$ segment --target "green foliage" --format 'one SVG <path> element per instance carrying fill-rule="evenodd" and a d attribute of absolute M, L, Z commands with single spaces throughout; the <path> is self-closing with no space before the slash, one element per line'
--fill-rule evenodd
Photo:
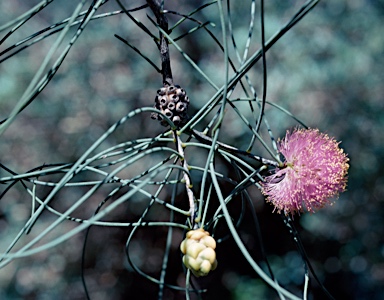
<path fill-rule="evenodd" d="M 0 252 L 7 253 L 0 262 L 0 298 L 85 298 L 80 274 L 84 272 L 90 299 L 120 299 L 129 294 L 132 299 L 175 298 L 197 298 L 193 291 L 186 293 L 185 286 L 201 291 L 203 299 L 269 299 L 277 296 L 278 287 L 271 282 L 272 290 L 258 276 L 270 277 L 267 260 L 282 288 L 302 298 L 305 269 L 299 260 L 305 258 L 287 227 L 264 201 L 257 188 L 257 183 L 267 172 L 260 162 L 222 147 L 220 142 L 277 162 L 275 139 L 284 135 L 286 129 L 305 123 L 338 138 L 351 159 L 348 191 L 332 207 L 313 215 L 302 215 L 293 221 L 316 274 L 335 298 L 362 299 L 379 297 L 383 290 L 383 229 L 382 197 L 384 184 L 381 168 L 383 157 L 383 55 L 383 1 L 323 1 L 291 29 L 293 17 L 306 4 L 302 1 L 266 1 L 264 9 L 267 77 L 263 77 L 260 16 L 260 2 L 164 1 L 171 32 L 162 32 L 170 41 L 170 55 L 174 82 L 185 89 L 191 101 L 189 112 L 192 120 L 177 133 L 185 148 L 179 149 L 172 131 L 150 119 L 156 91 L 161 87 L 160 58 L 156 42 L 160 33 L 149 7 L 130 12 L 131 19 L 116 1 L 77 2 L 55 1 L 8 1 L 0 2 L 1 37 L 0 70 L 1 165 Z M 185 230 L 191 227 L 186 182 L 189 178 L 192 182 L 201 224 L 211 231 L 217 242 L 218 268 L 205 279 L 194 280 L 183 272 L 179 247 Z M 326 296 L 311 275 L 308 296 L 321 300 Z M 205 131 L 212 141 L 206 143 L 196 138 L 192 130 Z M 81 23 L 89 7 L 92 20 Z M 263 82 L 267 79 L 266 99 L 263 99 Z M 123 5 L 125 9 L 134 9 L 127 0 Z M 43 5 L 40 11 L 31 10 L 34 5 Z M 189 164 L 180 165 L 181 157 Z"/>

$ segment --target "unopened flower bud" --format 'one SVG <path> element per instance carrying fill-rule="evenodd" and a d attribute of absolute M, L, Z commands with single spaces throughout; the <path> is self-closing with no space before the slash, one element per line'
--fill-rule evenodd
<path fill-rule="evenodd" d="M 212 270 L 216 269 L 217 265 L 216 254 L 215 252 L 216 244 L 215 240 L 210 236 L 208 232 L 201 228 L 199 229 L 190 231 L 186 234 L 186 238 L 182 242 L 180 246 L 180 251 L 184 254 L 183 258 L 183 262 L 186 267 L 191 270 L 194 275 L 198 277 L 201 276 L 205 276 Z"/>

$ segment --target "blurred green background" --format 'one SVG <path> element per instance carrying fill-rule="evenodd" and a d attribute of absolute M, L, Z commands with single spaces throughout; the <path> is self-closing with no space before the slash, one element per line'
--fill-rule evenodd
<path fill-rule="evenodd" d="M 333 206 L 311 215 L 305 214 L 295 219 L 309 257 L 322 282 L 336 299 L 384 299 L 384 178 L 382 174 L 384 154 L 384 62 L 384 1 L 356 0 L 324 0 L 307 16 L 268 51 L 268 100 L 283 106 L 310 127 L 315 127 L 334 136 L 349 155 L 350 166 L 348 189 Z M 73 162 L 111 125 L 132 109 L 152 105 L 155 92 L 161 85 L 161 76 L 135 52 L 113 36 L 118 33 L 159 65 L 158 50 L 153 42 L 124 13 L 91 22 L 69 53 L 55 77 L 31 105 L 27 107 L 0 138 L 0 162 L 20 174 L 45 163 Z M 49 251 L 15 261 L 0 271 L 0 299 L 84 299 L 80 276 L 80 262 L 83 239 L 80 235 Z M 158 287 L 136 275 L 126 262 L 123 249 L 128 230 L 98 228 L 91 230 L 86 273 L 92 299 L 155 299 Z M 228 240 L 218 252 L 219 270 L 199 282 L 200 287 L 209 288 L 202 299 L 277 299 L 277 295 L 257 277 L 242 257 L 235 243 Z M 268 256 L 281 284 L 294 292 L 300 293 L 303 281 L 301 259 L 280 217 L 271 213 L 271 207 L 261 202 L 257 207 Z M 53 35 L 0 63 L 0 118 L 6 118 L 25 89 L 54 42 L 57 35 Z M 4 251 L 30 214 L 30 200 L 21 187 L 14 186 L 0 202 L 0 250 Z M 185 51 L 218 84 L 223 84 L 223 55 L 210 36 L 202 31 L 198 31 L 178 41 Z M 172 68 L 175 81 L 186 89 L 191 100 L 191 113 L 201 107 L 215 92 L 171 45 Z M 71 15 L 77 3 L 55 0 L 9 37 L 0 47 L 1 51 L 28 36 Z M 160 267 L 165 230 L 158 230 L 155 235 L 144 228 L 131 247 L 144 270 L 156 273 Z M 304 1 L 281 1 L 266 2 L 265 13 L 267 38 L 284 25 Z M 151 120 L 137 119 L 108 140 L 111 145 L 139 136 L 153 136 L 164 129 Z M 234 35 L 241 51 L 248 34 L 250 1 L 238 1 L 231 4 Z M 30 8 L 39 1 L 0 1 L 0 20 L 3 25 Z M 275 134 L 281 137 L 287 129 L 298 124 L 268 106 L 269 121 Z M 213 5 L 199 12 L 195 17 L 204 22 L 208 20 L 216 24 L 211 30 L 221 39 L 220 24 L 217 6 Z M 165 1 L 166 9 L 187 13 L 206 2 L 200 1 Z M 178 284 L 183 284 L 182 270 L 176 255 L 167 276 Z M 248 73 L 260 95 L 262 91 L 262 66 L 258 64 Z M 129 214 L 133 221 L 141 213 L 136 204 L 127 204 L 126 211 L 118 213 L 113 217 L 124 218 Z M 251 249 L 257 242 L 247 229 L 250 222 L 247 218 L 242 226 L 242 237 Z M 242 130 L 229 131 L 226 142 L 242 147 Z M 317 284 L 311 279 L 309 299 L 326 299 Z M 258 13 L 250 52 L 257 50 L 260 44 L 259 19 Z M 98 13 L 120 10 L 115 2 L 110 0 Z M 191 23 L 185 22 L 172 33 L 176 36 L 194 27 Z M 133 14 L 157 33 L 146 17 L 147 10 Z M 182 293 L 167 291 L 166 299 L 183 299 Z M 235 118 L 227 124 L 229 128 L 238 128 Z M 169 16 L 170 24 L 174 24 L 180 17 Z M 63 223 L 62 233 L 74 225 Z M 43 219 L 36 227 L 37 231 L 45 227 Z M 71 191 L 65 197 L 76 198 L 76 191 Z M 69 41 L 68 37 L 60 49 L 64 49 Z M 126 1 L 127 8 L 134 7 Z M 178 246 L 175 240 L 175 254 Z"/>

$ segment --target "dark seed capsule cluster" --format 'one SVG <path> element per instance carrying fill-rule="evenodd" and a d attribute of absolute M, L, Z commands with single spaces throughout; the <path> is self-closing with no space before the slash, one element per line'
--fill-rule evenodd
<path fill-rule="evenodd" d="M 186 122 L 188 118 L 187 111 L 189 103 L 189 99 L 184 89 L 177 85 L 173 85 L 169 86 L 163 87 L 157 91 L 157 94 L 155 99 L 155 103 L 154 107 L 159 110 L 163 112 L 168 118 L 172 120 L 174 124 L 178 126 Z M 164 120 L 162 115 L 157 113 L 152 113 L 150 118 L 160 121 L 161 125 L 168 126 L 168 123 Z"/>

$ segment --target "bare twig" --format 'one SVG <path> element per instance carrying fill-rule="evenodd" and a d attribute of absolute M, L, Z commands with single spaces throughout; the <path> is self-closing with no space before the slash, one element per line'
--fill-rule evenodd
<path fill-rule="evenodd" d="M 160 30 L 160 41 L 159 48 L 162 64 L 163 85 L 168 86 L 173 85 L 173 80 L 171 68 L 170 63 L 169 49 L 168 45 L 168 41 L 162 32 Z M 146 0 L 149 6 L 155 15 L 158 25 L 161 29 L 167 33 L 169 33 L 168 28 L 168 21 L 162 11 L 161 6 L 161 1 L 157 0 Z"/>
<path fill-rule="evenodd" d="M 190 212 L 191 223 L 193 227 L 194 222 L 195 210 L 195 205 L 196 199 L 193 193 L 192 188 L 192 183 L 190 177 L 186 172 L 187 171 L 183 171 L 183 176 L 185 183 L 187 193 L 189 202 Z M 181 139 L 180 138 L 174 130 L 173 135 L 176 142 L 178 152 L 182 158 L 181 160 L 181 164 L 185 170 L 189 170 L 189 166 L 186 160 L 185 161 L 184 151 Z"/>

